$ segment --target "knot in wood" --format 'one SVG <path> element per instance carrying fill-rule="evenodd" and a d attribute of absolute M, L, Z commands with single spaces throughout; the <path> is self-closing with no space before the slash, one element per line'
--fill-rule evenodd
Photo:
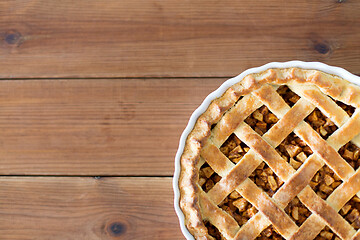
<path fill-rule="evenodd" d="M 319 43 L 316 43 L 314 47 L 317 52 L 321 54 L 326 54 L 331 50 L 329 45 L 323 42 Z"/>
<path fill-rule="evenodd" d="M 4 39 L 6 43 L 10 45 L 14 45 L 19 44 L 22 36 L 18 31 L 14 30 L 9 30 L 11 31 L 8 31 L 5 35 Z"/>
<path fill-rule="evenodd" d="M 112 223 L 111 223 L 108 228 L 109 231 L 112 235 L 117 236 L 124 234 L 126 231 L 126 225 L 122 223 L 116 222 Z"/>

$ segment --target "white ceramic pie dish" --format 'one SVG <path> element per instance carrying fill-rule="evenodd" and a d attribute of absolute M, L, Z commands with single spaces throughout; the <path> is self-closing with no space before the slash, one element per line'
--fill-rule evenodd
<path fill-rule="evenodd" d="M 323 72 L 339 76 L 340 77 L 360 86 L 360 77 L 357 76 L 341 68 L 327 65 L 323 63 L 317 62 L 290 61 L 288 62 L 275 62 L 269 63 L 259 67 L 249 69 L 243 72 L 237 76 L 233 78 L 226 80 L 219 88 L 208 95 L 199 107 L 195 110 L 191 116 L 187 125 L 181 136 L 178 149 L 176 154 L 175 161 L 175 170 L 173 179 L 174 199 L 174 207 L 180 222 L 181 231 L 185 237 L 189 240 L 193 240 L 194 238 L 187 229 L 185 225 L 184 216 L 180 208 L 179 203 L 180 192 L 179 189 L 178 184 L 180 169 L 180 158 L 183 152 L 185 144 L 186 138 L 193 128 L 197 119 L 207 108 L 212 101 L 213 100 L 219 97 L 231 86 L 238 82 L 242 79 L 247 75 L 253 73 L 258 73 L 266 70 L 272 68 L 287 68 L 296 67 L 304 69 L 311 69 L 323 71 Z"/>

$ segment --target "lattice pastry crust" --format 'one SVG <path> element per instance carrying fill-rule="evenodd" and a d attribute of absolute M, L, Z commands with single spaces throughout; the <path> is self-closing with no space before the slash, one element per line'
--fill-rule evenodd
<path fill-rule="evenodd" d="M 220 98 L 214 100 L 199 118 L 187 139 L 184 151 L 181 157 L 181 171 L 179 180 L 180 196 L 180 206 L 185 216 L 186 226 L 196 239 L 360 239 L 360 224 L 358 207 L 360 186 L 359 160 L 360 150 L 360 88 L 344 79 L 315 70 L 307 70 L 296 68 L 272 69 L 256 74 L 250 74 L 227 90 Z"/>

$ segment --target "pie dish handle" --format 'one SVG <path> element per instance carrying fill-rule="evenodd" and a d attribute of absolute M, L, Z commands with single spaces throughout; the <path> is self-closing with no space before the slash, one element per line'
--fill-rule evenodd
<path fill-rule="evenodd" d="M 332 66 L 319 62 L 305 62 L 295 60 L 297 61 L 279 62 L 271 62 L 259 67 L 251 68 L 246 70 L 237 76 L 227 80 L 217 89 L 208 95 L 198 108 L 193 112 L 186 127 L 182 133 L 180 138 L 179 145 L 175 158 L 175 169 L 173 179 L 174 201 L 174 208 L 179 220 L 181 231 L 187 240 L 195 240 L 186 227 L 184 215 L 180 208 L 179 202 L 180 196 L 180 192 L 178 184 L 180 172 L 180 158 L 184 149 L 186 139 L 193 128 L 196 121 L 202 113 L 204 113 L 207 108 L 213 100 L 221 96 L 226 90 L 249 74 L 262 72 L 272 68 L 290 68 L 295 67 L 305 69 L 310 69 L 322 71 L 326 73 L 335 75 L 347 80 L 348 81 L 360 86 L 360 77 L 353 74 L 343 68 Z"/>

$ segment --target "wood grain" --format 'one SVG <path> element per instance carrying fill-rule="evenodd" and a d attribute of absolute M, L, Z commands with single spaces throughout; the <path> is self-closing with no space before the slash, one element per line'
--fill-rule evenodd
<path fill-rule="evenodd" d="M 187 1 L 169 0 L 165 1 L 145 0 L 111 0 L 105 1 L 93 0 L 65 1 L 49 0 L 23 0 L 13 1 L 7 0 L 0 3 L 0 78 L 77 77 L 89 77 L 198 76 L 232 76 L 250 67 L 258 66 L 271 61 L 286 61 L 291 60 L 320 61 L 345 68 L 356 74 L 360 73 L 359 59 L 360 55 L 360 1 L 321 0 L 317 1 L 296 0 L 292 1 L 267 0 L 257 1 L 217 1 L 213 0 Z"/>
<path fill-rule="evenodd" d="M 0 81 L 0 175 L 103 175 L 130 176 L 134 175 L 153 176 L 172 176 L 174 169 L 174 159 L 181 133 L 186 126 L 191 114 L 201 103 L 205 97 L 222 83 L 225 79 L 155 79 L 147 80 L 135 79 L 109 80 L 20 80 Z"/>
<path fill-rule="evenodd" d="M 80 240 L 151 239 L 184 239 L 181 234 L 178 220 L 173 208 L 173 193 L 171 185 L 171 178 L 147 178 L 104 178 L 96 179 L 92 178 L 64 177 L 0 177 L 0 233 L 1 239 L 12 240 Z"/>

